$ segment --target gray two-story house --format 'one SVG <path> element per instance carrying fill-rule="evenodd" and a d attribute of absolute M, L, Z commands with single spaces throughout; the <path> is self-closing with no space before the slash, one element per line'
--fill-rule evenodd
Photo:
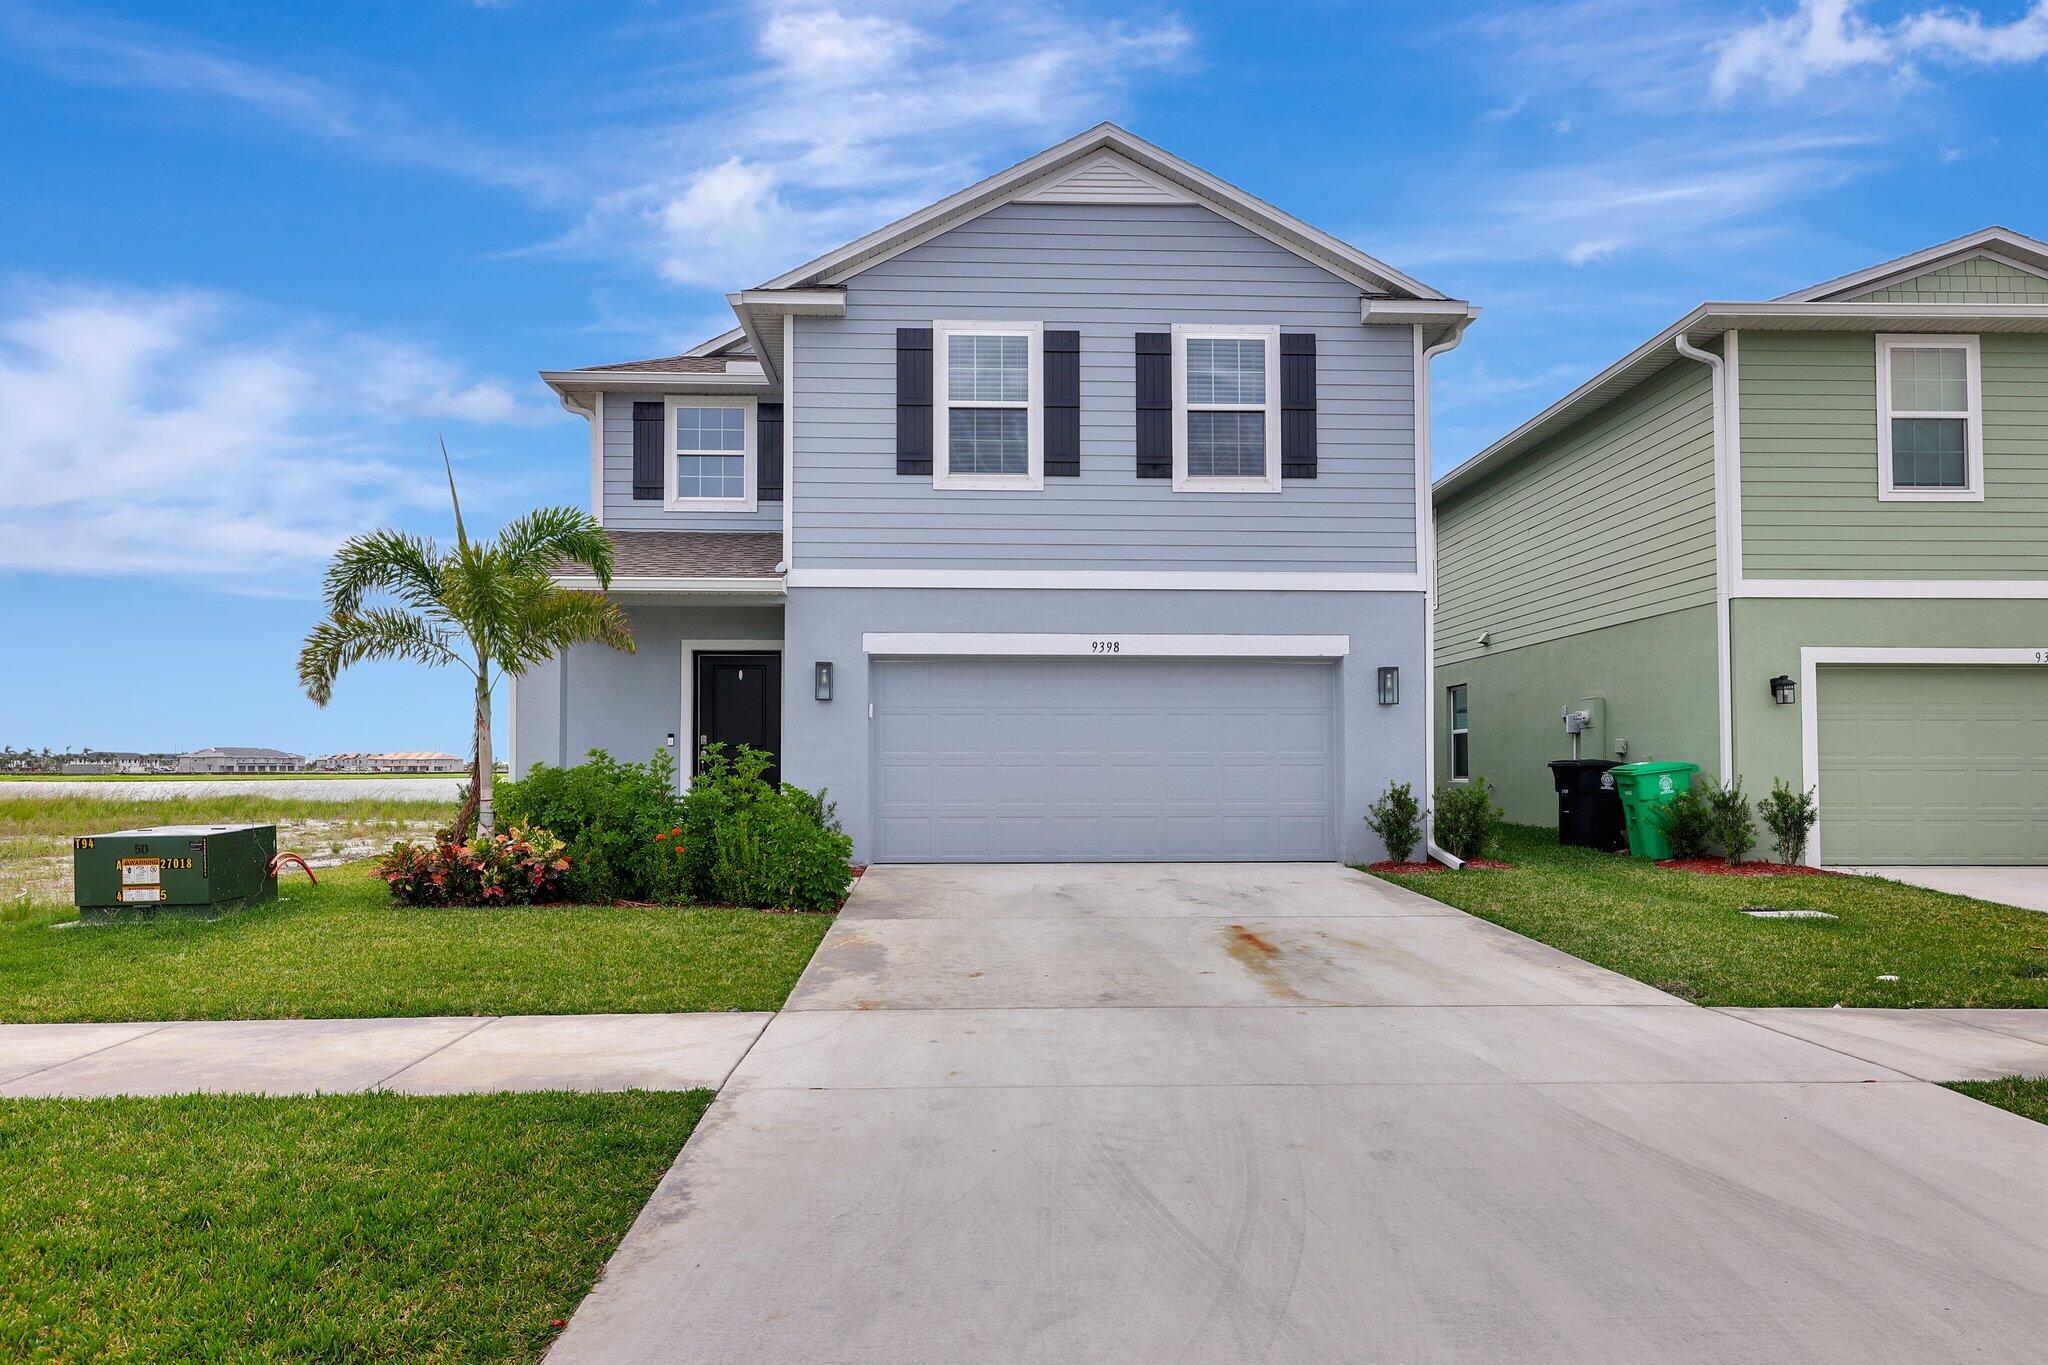
<path fill-rule="evenodd" d="M 706 743 L 747 743 L 775 754 L 782 780 L 830 789 L 862 861 L 1311 860 L 1381 856 L 1359 817 L 1391 780 L 1429 785 L 1427 359 L 1453 344 L 1476 311 L 1111 125 L 1104 125 L 730 299 L 739 327 L 680 356 L 543 374 L 567 407 L 589 418 L 591 502 L 618 548 L 612 591 L 631 613 L 638 653 L 581 648 L 518 680 L 513 706 L 513 768 L 577 762 L 593 746 L 633 759 L 666 745 L 686 775 Z"/>

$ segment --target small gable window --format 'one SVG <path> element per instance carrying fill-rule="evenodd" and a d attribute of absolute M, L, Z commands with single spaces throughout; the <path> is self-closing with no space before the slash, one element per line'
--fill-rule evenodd
<path fill-rule="evenodd" d="M 665 501 L 670 510 L 751 510 L 756 504 L 756 409 L 755 400 L 680 396 L 667 399 L 670 459 L 666 473 Z"/>
<path fill-rule="evenodd" d="M 1174 327 L 1174 488 L 1182 491 L 1255 492 L 1280 490 L 1280 406 L 1276 390 L 1279 371 L 1279 329 L 1183 325 Z"/>
<path fill-rule="evenodd" d="M 1039 323 L 934 322 L 934 388 L 938 409 L 933 484 L 940 489 L 1037 489 L 1043 487 L 1043 409 L 1040 380 L 1043 368 L 1043 329 Z"/>
<path fill-rule="evenodd" d="M 1882 335 L 1877 338 L 1877 376 L 1880 408 L 1879 433 L 1879 493 L 1882 500 L 1910 501 L 1982 500 L 1983 492 L 1980 372 L 1978 339 L 1973 336 L 1923 335 Z"/>

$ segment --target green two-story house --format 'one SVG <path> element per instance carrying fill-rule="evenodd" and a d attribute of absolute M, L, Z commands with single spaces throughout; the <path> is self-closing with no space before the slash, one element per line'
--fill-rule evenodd
<path fill-rule="evenodd" d="M 1808 860 L 1834 866 L 2048 862 L 2048 243 L 1994 227 L 1767 302 L 1707 302 L 1437 482 L 1434 633 L 1440 777 L 1453 782 L 1485 777 L 1513 820 L 1542 823 L 1556 814 L 1547 761 L 1573 752 L 1562 713 L 1584 712 L 1584 757 L 1696 760 L 1708 774 L 1738 774 L 1753 796 L 1780 780 L 1817 790 L 1821 821 Z"/>

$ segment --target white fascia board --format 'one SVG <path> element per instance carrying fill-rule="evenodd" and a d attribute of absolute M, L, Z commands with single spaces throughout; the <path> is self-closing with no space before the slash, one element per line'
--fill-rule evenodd
<path fill-rule="evenodd" d="M 1781 297 L 1782 302 L 1812 302 L 1850 291 L 1866 291 L 1925 270 L 1948 257 L 1964 255 L 1987 247 L 1995 247 L 2024 257 L 2030 255 L 2048 265 L 2048 243 L 1999 226 L 1991 226 L 1809 287 Z"/>
<path fill-rule="evenodd" d="M 678 371 L 542 371 L 539 376 L 560 394 L 565 385 L 581 389 L 600 389 L 659 388 L 670 391 L 693 388 L 708 392 L 750 392 L 770 387 L 766 375 L 760 372 L 743 372 L 722 374 Z"/>
<path fill-rule="evenodd" d="M 1229 591 L 1340 591 L 1423 592 L 1424 580 L 1420 573 L 1142 571 L 898 569 L 828 569 L 793 567 L 787 576 L 791 588 L 1038 589 Z"/>
<path fill-rule="evenodd" d="M 745 332 L 742 328 L 736 327 L 686 350 L 683 354 L 692 357 L 705 357 L 715 355 L 742 338 Z"/>
<path fill-rule="evenodd" d="M 555 586 L 569 590 L 650 593 L 697 594 L 745 594 L 781 597 L 785 591 L 783 579 L 777 578 L 654 577 L 614 575 L 606 589 L 593 576 L 555 577 L 550 580 Z"/>
<path fill-rule="evenodd" d="M 1207 658 L 1328 659 L 1346 658 L 1350 652 L 1349 635 L 1121 634 L 1114 632 L 1066 634 L 943 632 L 874 632 L 863 634 L 863 653 L 873 656 L 953 658 L 976 657 Z"/>

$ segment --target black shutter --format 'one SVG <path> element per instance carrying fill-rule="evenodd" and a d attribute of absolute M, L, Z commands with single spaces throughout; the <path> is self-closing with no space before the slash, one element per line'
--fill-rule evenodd
<path fill-rule="evenodd" d="M 1172 469 L 1172 342 L 1171 333 L 1137 333 L 1135 343 L 1136 478 L 1171 478 Z"/>
<path fill-rule="evenodd" d="M 1282 477 L 1288 479 L 1313 479 L 1317 477 L 1316 334 L 1283 333 L 1280 338 L 1281 438 Z"/>
<path fill-rule="evenodd" d="M 757 405 L 757 501 L 781 501 L 784 494 L 784 408 L 782 403 L 763 403 Z"/>
<path fill-rule="evenodd" d="M 633 403 L 633 499 L 638 500 L 661 500 L 664 496 L 663 448 L 665 441 L 665 406 L 662 401 Z"/>
<path fill-rule="evenodd" d="M 898 328 L 896 335 L 897 397 L 897 475 L 931 475 L 933 471 L 933 334 L 930 328 Z"/>
<path fill-rule="evenodd" d="M 1078 477 L 1080 472 L 1079 397 L 1079 363 L 1080 333 L 1076 331 L 1045 331 L 1043 338 L 1044 366 L 1044 474 L 1048 477 Z"/>

